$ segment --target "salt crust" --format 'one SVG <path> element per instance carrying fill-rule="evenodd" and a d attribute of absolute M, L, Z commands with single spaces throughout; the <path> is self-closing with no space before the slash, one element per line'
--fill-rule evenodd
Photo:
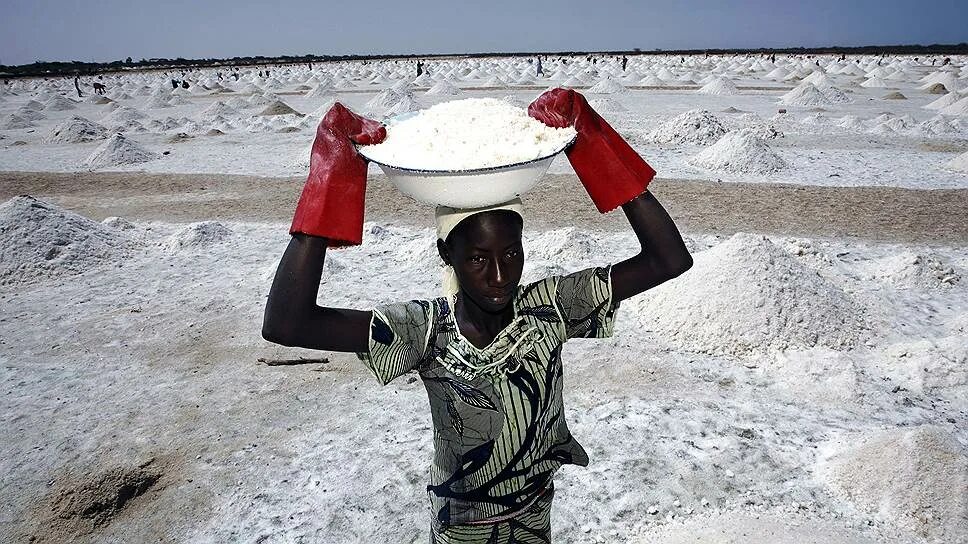
<path fill-rule="evenodd" d="M 718 119 L 707 110 L 694 109 L 683 113 L 663 123 L 649 134 L 647 138 L 655 143 L 666 144 L 684 144 L 707 145 L 716 141 L 727 132 Z"/>
<path fill-rule="evenodd" d="M 149 151 L 120 134 L 115 134 L 96 149 L 87 159 L 85 165 L 93 169 L 115 166 L 123 166 L 145 162 L 159 158 L 158 154 Z"/>
<path fill-rule="evenodd" d="M 769 148 L 767 144 L 745 129 L 728 133 L 713 145 L 694 156 L 688 162 L 693 165 L 708 169 L 742 173 L 754 173 L 761 174 L 775 172 L 785 167 L 785 162 Z"/>
<path fill-rule="evenodd" d="M 905 429 L 892 429 L 869 432 L 825 444 L 826 458 L 818 462 L 817 476 L 837 494 L 861 508 L 893 522 L 932 542 L 956 542 L 968 535 L 968 493 L 968 458 L 964 447 L 941 426 L 923 425 Z"/>
<path fill-rule="evenodd" d="M 59 207 L 36 199 L 27 195 L 15 197 L 0 205 L 0 285 L 26 285 L 47 278 L 77 274 L 103 264 L 112 266 L 123 258 L 132 244 L 129 238 L 115 229 L 101 224 Z"/>
<path fill-rule="evenodd" d="M 366 147 L 366 154 L 377 161 L 396 166 L 421 169 L 458 170 L 493 167 L 522 162 L 549 155 L 559 149 L 575 136 L 574 128 L 552 128 L 528 116 L 527 111 L 500 100 L 488 98 L 471 98 L 446 102 L 430 107 L 407 119 L 387 124 L 387 138 L 383 143 Z"/>
<path fill-rule="evenodd" d="M 708 250 L 694 254 L 694 266 L 674 281 L 663 284 L 628 302 L 645 327 L 679 348 L 697 352 L 724 355 L 739 355 L 798 347 L 826 346 L 834 350 L 855 347 L 868 329 L 862 308 L 838 287 L 763 236 L 740 232 Z"/>

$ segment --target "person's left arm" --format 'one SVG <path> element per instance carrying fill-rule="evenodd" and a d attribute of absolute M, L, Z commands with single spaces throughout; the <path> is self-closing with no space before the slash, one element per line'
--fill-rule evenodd
<path fill-rule="evenodd" d="M 680 275 L 692 266 L 693 260 L 683 241 L 679 231 L 673 220 L 650 191 L 646 190 L 642 194 L 621 206 L 642 248 L 637 255 L 613 265 L 611 270 L 612 292 L 613 303 L 632 297 Z"/>

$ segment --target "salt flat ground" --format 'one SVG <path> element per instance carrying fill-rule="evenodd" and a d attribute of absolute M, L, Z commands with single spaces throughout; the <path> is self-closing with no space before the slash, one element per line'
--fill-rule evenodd
<path fill-rule="evenodd" d="M 680 227 L 697 264 L 683 276 L 623 304 L 613 339 L 569 342 L 565 350 L 565 401 L 570 429 L 591 455 L 589 468 L 564 467 L 556 478 L 554 542 L 966 542 L 968 413 L 966 176 L 945 166 L 964 146 L 963 135 L 839 136 L 788 132 L 784 138 L 768 140 L 788 166 L 769 175 L 699 170 L 685 161 L 704 146 L 635 143 L 661 173 L 652 189 Z M 239 130 L 167 142 L 180 128 L 131 133 L 131 139 L 161 155 L 153 161 L 88 170 L 82 163 L 99 142 L 54 144 L 41 141 L 60 113 L 51 112 L 33 128 L 2 130 L 0 187 L 0 273 L 0 540 L 8 542 L 423 542 L 428 528 L 424 486 L 433 441 L 426 398 L 419 381 L 408 376 L 381 388 L 352 355 L 283 348 L 260 339 L 265 296 L 288 238 L 288 221 L 305 167 L 297 164 L 311 137 L 312 125 L 291 133 Z M 393 301 L 435 296 L 439 288 L 429 209 L 400 197 L 375 170 L 370 180 L 364 245 L 329 253 L 319 303 L 360 308 Z M 620 214 L 598 216 L 566 164 L 556 163 L 550 176 L 527 198 L 526 280 L 616 261 L 636 248 Z M 748 90 L 741 95 L 709 97 L 685 90 L 622 94 L 635 124 L 657 123 L 696 105 L 773 113 L 778 91 Z M 920 107 L 930 99 L 912 82 L 898 84 L 911 98 L 901 106 L 859 86 L 854 91 L 877 99 L 840 107 L 870 117 L 885 109 L 926 119 Z M 1 110 L 15 112 L 43 88 L 4 97 Z M 258 359 L 326 358 L 306 365 L 268 366 Z M 340 95 L 361 108 L 377 91 L 359 89 Z M 193 119 L 210 98 L 206 94 L 179 106 Z M 285 101 L 309 112 L 308 98 L 292 93 Z M 635 136 L 635 127 L 615 117 L 615 124 Z"/>

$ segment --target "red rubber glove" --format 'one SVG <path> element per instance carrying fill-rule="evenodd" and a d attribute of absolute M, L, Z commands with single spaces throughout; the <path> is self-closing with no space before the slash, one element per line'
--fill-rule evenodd
<path fill-rule="evenodd" d="M 380 143 L 386 138 L 386 130 L 379 122 L 364 118 L 352 112 L 338 102 L 333 105 L 318 126 L 311 152 L 310 171 L 297 205 L 289 234 L 300 233 L 329 239 L 329 247 L 335 247 L 361 244 L 362 236 L 367 165 L 365 159 L 357 153 L 354 143 L 366 145 Z"/>
<path fill-rule="evenodd" d="M 550 126 L 558 128 L 573 126 L 578 133 L 576 142 L 565 152 L 572 166 L 600 213 L 606 213 L 630 201 L 644 192 L 656 173 L 609 124 L 596 113 L 581 94 L 571 89 L 556 88 L 545 92 L 529 105 L 528 112 L 530 116 Z"/>

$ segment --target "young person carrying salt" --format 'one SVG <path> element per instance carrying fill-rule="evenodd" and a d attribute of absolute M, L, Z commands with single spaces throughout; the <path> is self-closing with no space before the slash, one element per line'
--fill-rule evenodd
<path fill-rule="evenodd" d="M 554 492 L 553 475 L 562 464 L 588 465 L 588 456 L 567 428 L 562 403 L 562 344 L 572 338 L 602 338 L 610 336 L 619 302 L 681 275 L 693 262 L 672 219 L 647 188 L 656 172 L 574 90 L 552 89 L 530 104 L 528 114 L 552 127 L 574 126 L 579 136 L 566 153 L 579 178 L 601 214 L 621 206 L 642 248 L 638 254 L 617 263 L 520 285 L 524 261 L 522 242 L 523 213 L 520 200 L 469 210 L 438 207 L 435 213 L 439 253 L 446 266 L 445 297 L 383 305 L 367 311 L 317 306 L 316 301 L 327 247 L 358 245 L 362 240 L 366 163 L 352 144 L 376 144 L 386 137 L 385 127 L 335 104 L 319 125 L 312 151 L 310 173 L 297 207 L 291 229 L 292 239 L 281 260 L 268 299 L 263 327 L 263 338 L 282 345 L 334 351 L 355 352 L 383 385 L 408 372 L 418 372 L 429 395 L 434 429 L 434 455 L 428 488 L 432 516 L 430 536 L 431 543 L 471 543 L 550 542 L 550 510 Z"/>

